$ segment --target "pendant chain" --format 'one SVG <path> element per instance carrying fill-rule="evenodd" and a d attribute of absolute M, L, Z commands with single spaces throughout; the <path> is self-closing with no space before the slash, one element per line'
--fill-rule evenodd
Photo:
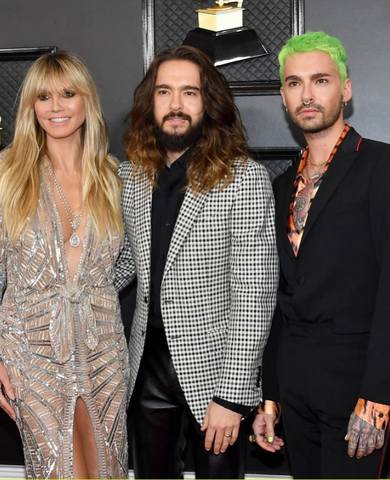
<path fill-rule="evenodd" d="M 48 164 L 49 173 L 53 180 L 54 185 L 57 191 L 65 212 L 70 225 L 72 230 L 72 233 L 70 237 L 70 245 L 73 247 L 77 247 L 81 244 L 80 238 L 76 231 L 79 228 L 84 211 L 84 207 L 83 206 L 79 214 L 75 215 L 72 211 L 71 207 L 65 195 L 61 185 L 56 176 L 51 164 Z"/>

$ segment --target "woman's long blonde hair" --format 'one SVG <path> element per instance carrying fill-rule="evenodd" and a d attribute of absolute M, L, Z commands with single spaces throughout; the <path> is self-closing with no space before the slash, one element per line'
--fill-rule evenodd
<path fill-rule="evenodd" d="M 27 73 L 21 88 L 13 141 L 4 158 L 0 163 L 0 203 L 5 231 L 12 244 L 15 242 L 24 229 L 29 218 L 32 218 L 36 211 L 40 192 L 40 179 L 39 168 L 46 151 L 46 134 L 37 122 L 34 105 L 40 92 L 48 90 L 48 86 L 53 82 L 66 80 L 75 91 L 84 97 L 86 118 L 82 128 L 81 140 L 82 144 L 82 193 L 83 203 L 90 216 L 100 238 L 106 235 L 123 232 L 122 217 L 120 207 L 120 195 L 121 183 L 117 175 L 117 160 L 108 154 L 108 136 L 95 84 L 86 67 L 78 57 L 65 51 L 45 55 L 36 60 Z"/>

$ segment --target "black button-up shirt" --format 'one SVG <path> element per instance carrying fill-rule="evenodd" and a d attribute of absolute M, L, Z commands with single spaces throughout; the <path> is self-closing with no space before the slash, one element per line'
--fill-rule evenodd
<path fill-rule="evenodd" d="M 191 149 L 187 149 L 170 167 L 165 166 L 159 172 L 157 178 L 157 185 L 153 193 L 152 200 L 151 223 L 151 289 L 149 319 L 149 323 L 155 327 L 163 328 L 161 313 L 161 300 L 160 293 L 163 274 L 170 244 L 174 229 L 184 197 L 187 180 L 186 172 L 187 168 L 187 164 Z"/>
<path fill-rule="evenodd" d="M 149 325 L 155 328 L 164 328 L 162 319 L 161 308 L 161 285 L 167 257 L 171 240 L 176 222 L 184 199 L 187 180 L 187 165 L 192 149 L 188 149 L 169 167 L 165 166 L 159 172 L 157 178 L 157 184 L 153 192 L 152 199 L 151 224 L 151 271 L 150 300 L 149 316 L 148 321 Z M 224 407 L 246 416 L 250 413 L 251 407 L 233 403 L 214 396 L 213 400 Z"/>

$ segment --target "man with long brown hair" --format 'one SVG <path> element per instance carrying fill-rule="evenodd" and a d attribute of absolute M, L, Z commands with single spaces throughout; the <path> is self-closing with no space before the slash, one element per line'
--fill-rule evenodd
<path fill-rule="evenodd" d="M 120 289 L 137 273 L 137 304 L 130 338 L 133 445 L 135 475 L 139 478 L 182 478 L 182 455 L 187 439 L 192 443 L 197 478 L 239 478 L 244 476 L 242 449 L 238 440 L 241 421 L 261 398 L 261 357 L 274 307 L 278 273 L 274 231 L 274 210 L 271 186 L 265 169 L 247 158 L 246 141 L 240 118 L 227 85 L 222 76 L 202 52 L 186 45 L 162 52 L 156 57 L 136 91 L 126 139 L 126 149 L 129 161 L 122 165 L 121 174 L 124 181 L 123 204 L 127 241 L 117 266 L 117 284 Z"/>

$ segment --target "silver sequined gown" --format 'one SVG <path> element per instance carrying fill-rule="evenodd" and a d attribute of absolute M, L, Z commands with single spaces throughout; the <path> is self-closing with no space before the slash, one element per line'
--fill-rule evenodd
<path fill-rule="evenodd" d="M 29 478 L 69 478 L 73 476 L 72 457 L 74 409 L 77 397 L 82 397 L 88 409 L 94 431 L 97 450 L 99 478 L 119 478 L 128 477 L 126 420 L 128 367 L 128 353 L 124 336 L 117 295 L 113 287 L 113 268 L 120 246 L 120 239 L 98 241 L 90 224 L 87 225 L 78 270 L 73 279 L 69 277 L 62 236 L 61 224 L 43 166 L 41 170 L 41 193 L 37 212 L 14 247 L 9 244 L 0 225 L 0 248 L 1 282 L 5 290 L 0 310 L 0 352 L 16 392 L 15 409 L 24 447 L 26 471 Z"/>

